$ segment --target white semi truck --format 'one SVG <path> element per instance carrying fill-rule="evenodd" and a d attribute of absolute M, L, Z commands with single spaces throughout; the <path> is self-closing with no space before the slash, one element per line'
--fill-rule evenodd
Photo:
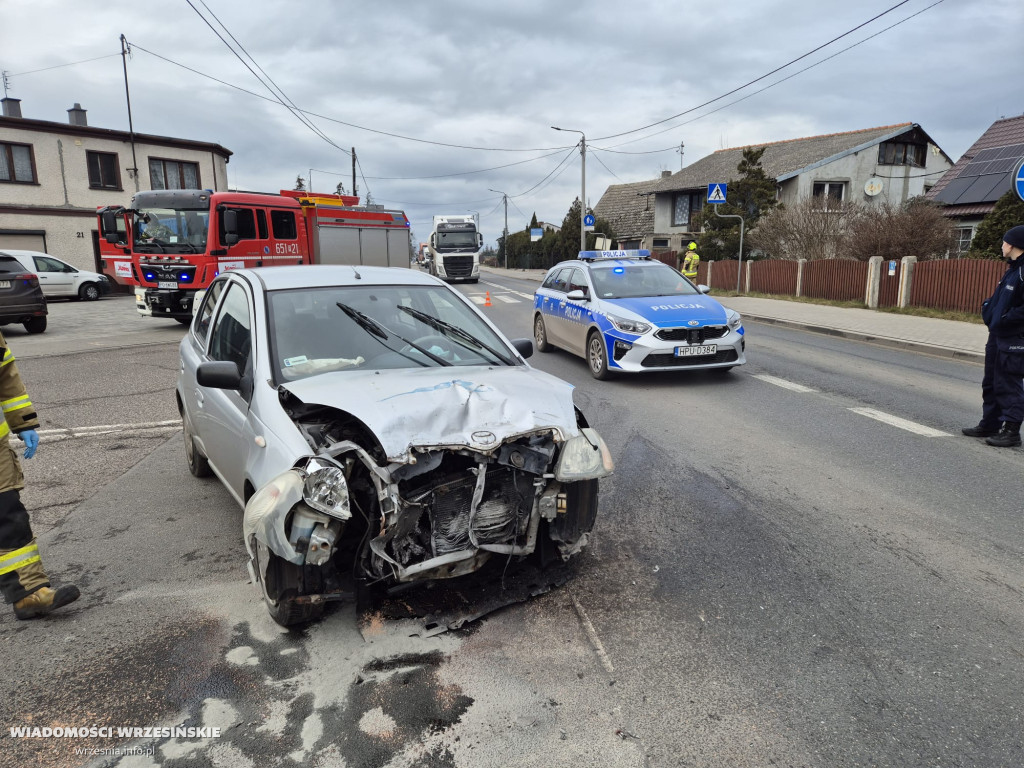
<path fill-rule="evenodd" d="M 427 251 L 430 262 L 430 273 L 448 282 L 461 281 L 478 282 L 480 271 L 480 256 L 483 245 L 483 237 L 478 231 L 475 217 L 471 215 L 434 215 L 433 226 L 427 246 Z"/>

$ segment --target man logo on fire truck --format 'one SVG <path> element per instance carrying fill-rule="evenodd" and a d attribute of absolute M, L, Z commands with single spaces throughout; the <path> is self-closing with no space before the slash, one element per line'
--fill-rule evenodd
<path fill-rule="evenodd" d="M 135 193 L 128 207 L 108 206 L 98 209 L 102 266 L 123 284 L 134 285 L 137 309 L 144 316 L 165 317 L 189 325 L 196 293 L 208 287 L 221 270 L 316 263 L 409 267 L 411 255 L 408 220 L 403 211 L 358 205 L 358 197 L 341 195 L 316 195 L 290 190 L 272 194 L 194 190 L 152 190 Z"/>

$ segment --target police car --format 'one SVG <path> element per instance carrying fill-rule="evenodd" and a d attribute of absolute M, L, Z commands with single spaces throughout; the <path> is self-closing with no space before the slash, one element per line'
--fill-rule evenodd
<path fill-rule="evenodd" d="M 671 267 L 651 258 L 648 250 L 582 251 L 577 259 L 559 263 L 548 272 L 540 288 L 535 292 L 533 325 L 536 347 L 544 353 L 556 346 L 585 358 L 595 379 L 605 379 L 615 372 L 635 373 L 684 369 L 728 369 L 745 363 L 745 340 L 741 316 L 705 294 L 708 288 L 696 286 Z"/>

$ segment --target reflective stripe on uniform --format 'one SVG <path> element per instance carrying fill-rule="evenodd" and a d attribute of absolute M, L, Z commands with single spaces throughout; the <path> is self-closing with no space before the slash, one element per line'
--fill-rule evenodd
<path fill-rule="evenodd" d="M 12 351 L 9 348 L 4 350 L 4 354 L 2 360 L 0 363 L 0 367 L 4 366 L 14 361 L 15 359 Z"/>
<path fill-rule="evenodd" d="M 31 407 L 32 405 L 27 395 L 16 397 L 2 402 L 2 409 L 4 413 L 6 413 L 27 407 Z"/>
<path fill-rule="evenodd" d="M 5 422 L 0 422 L 0 440 L 6 438 L 10 433 L 10 429 L 9 425 Z"/>
<path fill-rule="evenodd" d="M 25 547 L 12 551 L 0 556 L 0 576 L 21 568 L 32 563 L 35 563 L 40 561 L 37 545 L 33 543 Z"/>

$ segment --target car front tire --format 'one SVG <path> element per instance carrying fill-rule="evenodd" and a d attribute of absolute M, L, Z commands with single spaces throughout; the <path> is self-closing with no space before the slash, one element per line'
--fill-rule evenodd
<path fill-rule="evenodd" d="M 539 312 L 535 317 L 534 324 L 534 339 L 535 345 L 538 351 L 544 353 L 552 351 L 553 349 L 552 345 L 548 342 L 543 317 Z"/>
<path fill-rule="evenodd" d="M 602 335 L 597 331 L 592 331 L 588 338 L 587 345 L 587 361 L 591 374 L 595 379 L 602 380 L 607 380 L 611 375 L 608 366 L 607 350 Z"/>
<path fill-rule="evenodd" d="M 199 478 L 209 477 L 212 473 L 207 459 L 201 454 L 196 446 L 192 432 L 190 422 L 183 412 L 182 417 L 184 442 L 186 459 L 189 470 L 192 475 Z"/>
<path fill-rule="evenodd" d="M 99 288 L 95 283 L 90 282 L 84 284 L 80 287 L 78 292 L 79 298 L 85 301 L 95 301 L 99 299 L 101 294 Z"/>
<path fill-rule="evenodd" d="M 265 581 L 262 585 L 262 594 L 270 616 L 282 627 L 290 627 L 307 623 L 319 618 L 325 610 L 325 603 L 304 603 L 296 602 L 300 586 L 303 582 L 303 568 L 287 561 L 272 553 L 263 544 L 258 544 L 258 557 L 267 559 Z"/>

